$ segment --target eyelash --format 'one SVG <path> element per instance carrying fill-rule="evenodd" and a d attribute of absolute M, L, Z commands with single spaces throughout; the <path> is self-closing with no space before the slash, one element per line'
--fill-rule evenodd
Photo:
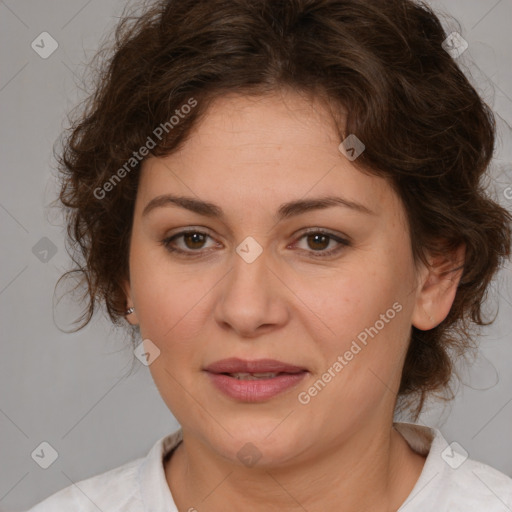
<path fill-rule="evenodd" d="M 308 236 L 317 234 L 326 236 L 329 238 L 329 242 L 332 240 L 336 241 L 339 245 L 335 248 L 328 251 L 318 251 L 315 255 L 315 251 L 305 251 L 311 253 L 311 257 L 316 258 L 325 258 L 333 256 L 341 251 L 345 248 L 351 246 L 351 242 L 328 231 L 317 228 L 311 228 L 300 236 L 297 240 L 297 242 Z M 187 255 L 190 257 L 201 257 L 200 250 L 195 251 L 191 250 L 185 251 L 172 246 L 171 243 L 175 240 L 187 234 L 199 234 L 212 238 L 208 233 L 195 229 L 190 229 L 175 234 L 161 241 L 161 243 L 169 252 Z"/>

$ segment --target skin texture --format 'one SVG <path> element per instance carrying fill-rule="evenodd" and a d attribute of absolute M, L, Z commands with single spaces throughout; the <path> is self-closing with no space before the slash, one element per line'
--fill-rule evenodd
<path fill-rule="evenodd" d="M 460 275 L 440 276 L 440 272 L 461 260 L 463 249 L 449 259 L 432 260 L 432 268 L 414 264 L 403 205 L 385 179 L 364 174 L 338 151 L 339 137 L 323 104 L 289 91 L 258 97 L 227 95 L 217 99 L 181 149 L 168 157 L 147 159 L 142 168 L 135 209 L 130 252 L 130 280 L 126 283 L 127 305 L 136 307 L 129 323 L 139 323 L 143 339 L 150 339 L 161 352 L 149 367 L 162 398 L 183 428 L 184 440 L 164 466 L 168 483 L 179 510 L 288 510 L 329 511 L 396 510 L 405 501 L 421 472 L 425 458 L 413 452 L 392 426 L 394 407 L 411 326 L 429 330 L 443 320 L 450 310 Z M 228 398 L 215 389 L 202 369 L 215 361 L 230 357 L 246 359 L 272 358 L 306 368 L 310 372 L 299 386 L 262 403 L 248 403 Z M 373 325 L 396 302 L 402 308 L 306 406 L 298 402 L 298 393 L 309 389 L 365 329 Z M 338 206 L 315 210 L 277 222 L 275 215 L 282 202 L 334 194 L 367 206 L 373 215 Z M 206 217 L 173 205 L 157 208 L 142 217 L 143 209 L 154 197 L 167 193 L 190 196 L 217 204 L 225 211 L 225 220 Z M 180 237 L 173 246 L 203 255 L 194 257 L 169 252 L 160 242 L 190 226 L 210 235 L 200 242 Z M 264 251 L 250 264 L 234 251 L 248 235 L 254 238 Z M 351 241 L 351 246 L 339 246 L 335 240 L 319 241 L 303 235 L 306 228 L 321 228 Z M 246 467 L 236 454 L 249 441 L 262 456 L 254 466 Z M 340 252 L 321 258 L 313 255 L 340 247 Z"/>

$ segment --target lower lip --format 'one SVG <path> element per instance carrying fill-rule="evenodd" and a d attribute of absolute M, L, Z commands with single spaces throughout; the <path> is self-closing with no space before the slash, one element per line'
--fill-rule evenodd
<path fill-rule="evenodd" d="M 227 375 L 206 372 L 216 387 L 225 394 L 230 397 L 241 401 L 250 402 L 259 402 L 267 400 L 295 386 L 302 381 L 308 372 L 305 371 L 300 373 L 279 375 L 273 378 L 253 380 L 240 380 Z"/>

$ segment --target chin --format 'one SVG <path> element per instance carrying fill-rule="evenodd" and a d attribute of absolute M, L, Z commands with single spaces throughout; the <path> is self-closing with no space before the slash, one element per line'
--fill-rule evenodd
<path fill-rule="evenodd" d="M 211 429 L 206 434 L 207 440 L 220 455 L 236 463 L 251 467 L 268 468 L 286 464 L 296 458 L 304 448 L 306 440 L 302 438 L 309 429 L 283 421 L 285 414 L 278 418 L 272 417 L 246 417 L 237 421 L 228 422 L 224 421 L 222 425 L 233 436 L 231 436 L 221 427 L 216 428 L 213 438 Z"/>

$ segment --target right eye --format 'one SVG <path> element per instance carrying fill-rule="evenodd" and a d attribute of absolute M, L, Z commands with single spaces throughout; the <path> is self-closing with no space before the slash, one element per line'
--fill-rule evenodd
<path fill-rule="evenodd" d="M 175 234 L 161 241 L 161 243 L 169 252 L 174 253 L 191 255 L 195 256 L 200 254 L 200 250 L 203 249 L 207 238 L 212 238 L 208 233 L 200 231 L 196 229 L 190 229 Z M 176 241 L 181 239 L 183 246 L 179 247 Z"/>

